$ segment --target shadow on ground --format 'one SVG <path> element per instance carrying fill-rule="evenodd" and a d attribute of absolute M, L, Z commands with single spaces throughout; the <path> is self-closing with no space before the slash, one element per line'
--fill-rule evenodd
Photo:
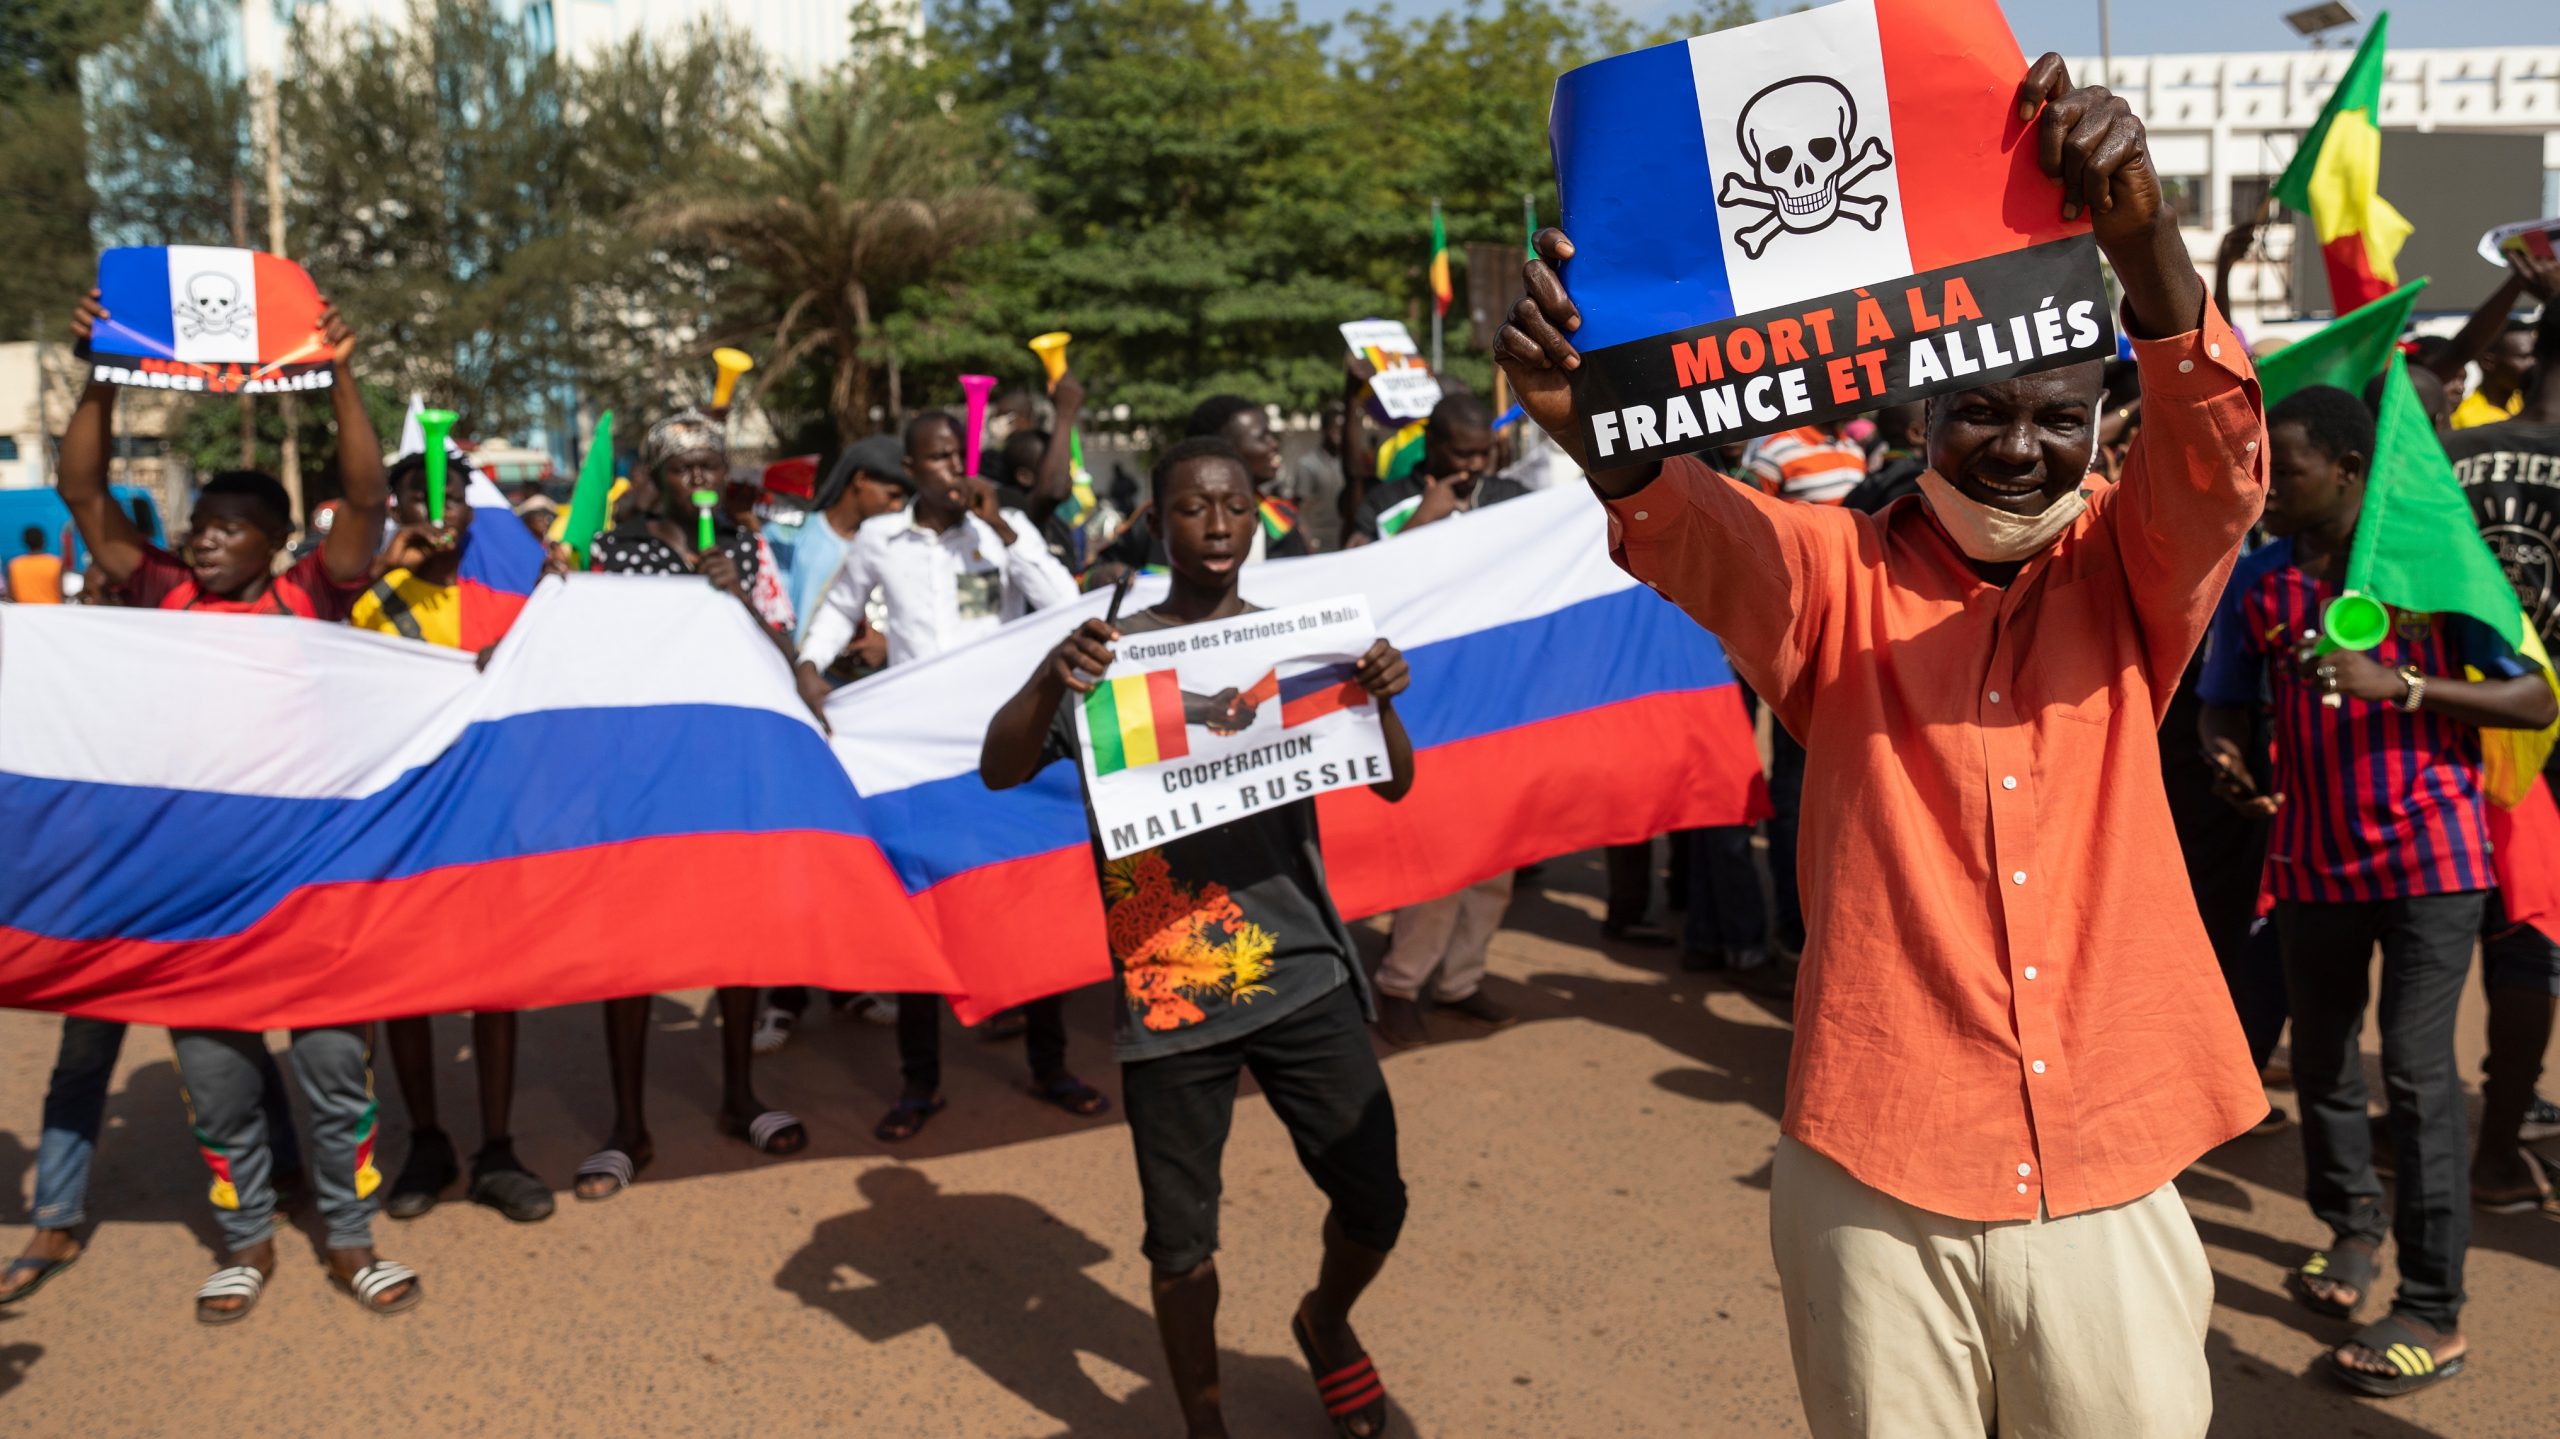
<path fill-rule="evenodd" d="M 954 1354 L 1076 1436 L 1168 1431 L 1177 1421 L 1173 1395 L 1157 1380 L 1164 1362 L 1152 1314 L 1109 1290 L 1089 1272 L 1113 1252 L 1031 1200 L 1011 1193 L 948 1193 L 919 1170 L 882 1165 L 865 1171 L 858 1184 L 867 1206 L 818 1223 L 809 1241 L 774 1277 L 775 1286 L 835 1318 L 864 1341 L 880 1345 L 922 1329 L 938 1329 Z M 1226 1351 L 1220 1375 L 1229 1419 L 1260 1415 L 1312 1432 L 1322 1419 L 1307 1372 L 1294 1363 Z M 1132 1391 L 1117 1397 L 1087 1371 L 1085 1355 L 1137 1378 Z M 1229 1326 L 1251 1321 L 1230 1313 Z"/>

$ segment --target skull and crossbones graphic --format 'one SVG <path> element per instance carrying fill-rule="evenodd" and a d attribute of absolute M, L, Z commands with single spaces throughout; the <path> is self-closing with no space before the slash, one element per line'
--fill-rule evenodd
<path fill-rule="evenodd" d="M 185 284 L 185 297 L 173 305 L 173 315 L 181 335 L 189 339 L 225 335 L 254 339 L 254 309 L 244 298 L 237 280 L 225 274 L 209 272 L 192 275 Z"/>
<path fill-rule="evenodd" d="M 1781 231 L 1808 234 L 1824 230 L 1843 214 L 1867 230 L 1878 230 L 1889 201 L 1883 196 L 1859 196 L 1846 193 L 1851 184 L 1892 164 L 1892 156 L 1873 135 L 1857 146 L 1857 107 L 1847 87 L 1827 76 L 1798 76 L 1767 86 L 1745 104 L 1736 126 L 1739 145 L 1756 179 L 1728 173 L 1717 199 L 1720 206 L 1758 209 L 1767 212 L 1734 235 L 1745 254 L 1756 261 Z"/>

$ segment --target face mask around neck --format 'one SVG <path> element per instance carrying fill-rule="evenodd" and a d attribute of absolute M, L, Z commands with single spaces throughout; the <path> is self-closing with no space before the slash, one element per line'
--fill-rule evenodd
<path fill-rule="evenodd" d="M 1931 511 L 1965 554 L 1979 563 L 2010 563 L 2024 561 L 2043 551 L 2086 510 L 2088 491 L 2085 487 L 2053 501 L 2040 515 L 2024 516 L 1987 506 L 1964 496 L 1932 468 L 1923 472 L 1918 482 Z"/>

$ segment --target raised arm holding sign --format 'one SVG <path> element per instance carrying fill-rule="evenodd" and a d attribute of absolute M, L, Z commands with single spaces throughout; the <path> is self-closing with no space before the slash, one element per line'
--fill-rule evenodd
<path fill-rule="evenodd" d="M 203 486 L 180 556 L 151 546 L 109 493 L 107 480 L 119 370 L 97 366 L 63 432 L 58 487 L 105 579 L 128 589 L 131 602 L 156 607 L 238 609 L 341 619 L 371 575 L 389 504 L 381 443 L 351 372 L 356 336 L 334 308 L 323 305 L 312 319 L 312 332 L 292 349 L 306 358 L 316 355 L 331 394 L 343 491 L 337 522 L 314 555 L 277 577 L 273 569 L 297 522 L 281 484 L 263 473 L 245 470 L 219 472 Z M 78 302 L 72 327 L 75 345 L 85 350 L 115 320 L 96 289 Z M 130 589 L 137 576 L 146 576 L 139 591 Z"/>
<path fill-rule="evenodd" d="M 1911 277 L 1879 305 L 1898 335 L 1884 393 L 1930 396 L 1921 491 L 1871 515 L 1769 499 L 1662 443 L 1628 443 L 1630 413 L 1655 404 L 1594 378 L 1596 314 L 1576 304 L 1583 262 L 1563 232 L 1545 231 L 1497 353 L 1529 414 L 1584 463 L 1609 512 L 1612 558 L 1720 636 L 1734 665 L 1807 752 L 1799 867 L 1807 924 L 1782 1139 L 1772 1170 L 1772 1240 L 1811 1432 L 1846 1436 L 1881 1412 L 1915 1433 L 1979 1433 L 1996 1406 L 2001 1429 L 2070 1430 L 2097 1413 L 2111 1433 L 2202 1433 L 2212 1406 L 2198 1315 L 2211 1303 L 2210 1272 L 2171 1181 L 2194 1158 L 2257 1122 L 2267 1105 L 2187 885 L 2162 788 L 2155 731 L 2265 495 L 2265 432 L 2251 363 L 2185 256 L 2136 118 L 2104 88 L 2074 88 L 2057 56 L 2018 66 L 1990 109 L 1955 95 L 1926 111 L 1904 108 L 1905 69 L 1933 84 L 2015 54 L 1989 0 L 1847 0 L 1730 34 L 1804 62 L 1787 36 L 1868 16 L 1886 32 L 1897 199 L 1991 188 L 1998 225 L 2030 243 L 1975 267 L 1962 328 L 1952 323 L 1965 265 L 1934 281 L 1913 235 Z M 2144 424 L 2115 485 L 2092 473 L 2101 379 L 2076 297 L 2055 326 L 1996 319 L 2001 267 L 2068 261 L 2083 221 L 2120 276 L 2144 394 Z M 1828 109 L 1813 130 L 1769 135 L 1757 162 L 1770 176 L 1796 159 L 1857 168 Z M 1815 186 L 1825 222 L 1865 247 L 1869 212 Z M 1959 384 L 1908 383 L 1930 361 L 1952 361 L 1960 333 L 1978 373 Z M 1775 259 L 1811 219 L 1782 205 L 1755 243 Z M 1801 312 L 1700 336 L 1759 334 L 1765 359 L 1784 323 L 1815 331 Z M 1617 282 L 1651 264 L 1615 215 Z M 1953 1349 L 1991 1356 L 1980 1369 L 1909 1362 Z M 2043 314 L 2048 290 L 2005 288 Z M 2014 183 L 2017 156 L 2046 178 Z M 1902 328 L 1923 304 L 1935 327 Z"/>

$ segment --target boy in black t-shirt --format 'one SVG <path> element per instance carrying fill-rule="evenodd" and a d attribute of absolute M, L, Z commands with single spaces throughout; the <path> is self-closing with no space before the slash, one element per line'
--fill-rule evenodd
<path fill-rule="evenodd" d="M 1217 1217 L 1223 1153 L 1241 1071 L 1251 1070 L 1291 1137 L 1305 1169 L 1332 1201 L 1318 1283 L 1299 1304 L 1291 1326 L 1338 1433 L 1366 1438 L 1385 1430 L 1386 1390 L 1348 1322 L 1351 1308 L 1382 1266 L 1406 1213 L 1391 1100 L 1364 1025 L 1371 1003 L 1366 977 L 1326 885 L 1315 805 L 1303 799 L 1115 861 L 1094 850 L 1121 999 L 1114 1038 L 1144 1201 L 1153 1301 L 1177 1396 L 1192 1436 L 1225 1434 L 1217 1393 Z M 1024 784 L 1050 762 L 1079 756 L 1069 695 L 1090 692 L 1122 635 L 1228 618 L 1253 609 L 1238 594 L 1238 576 L 1260 521 L 1255 483 L 1234 447 L 1215 437 L 1185 440 L 1157 463 L 1153 486 L 1172 577 L 1167 600 L 1120 626 L 1090 619 L 1066 638 L 992 721 L 982 752 L 982 778 L 995 790 Z M 1388 740 L 1391 778 L 1374 791 L 1395 802 L 1412 786 L 1412 748 L 1391 701 L 1409 682 L 1401 653 L 1381 639 L 1356 663 L 1354 681 L 1376 698 Z M 1186 699 L 1186 720 L 1227 730 L 1252 723 L 1249 701 L 1229 693 Z"/>

